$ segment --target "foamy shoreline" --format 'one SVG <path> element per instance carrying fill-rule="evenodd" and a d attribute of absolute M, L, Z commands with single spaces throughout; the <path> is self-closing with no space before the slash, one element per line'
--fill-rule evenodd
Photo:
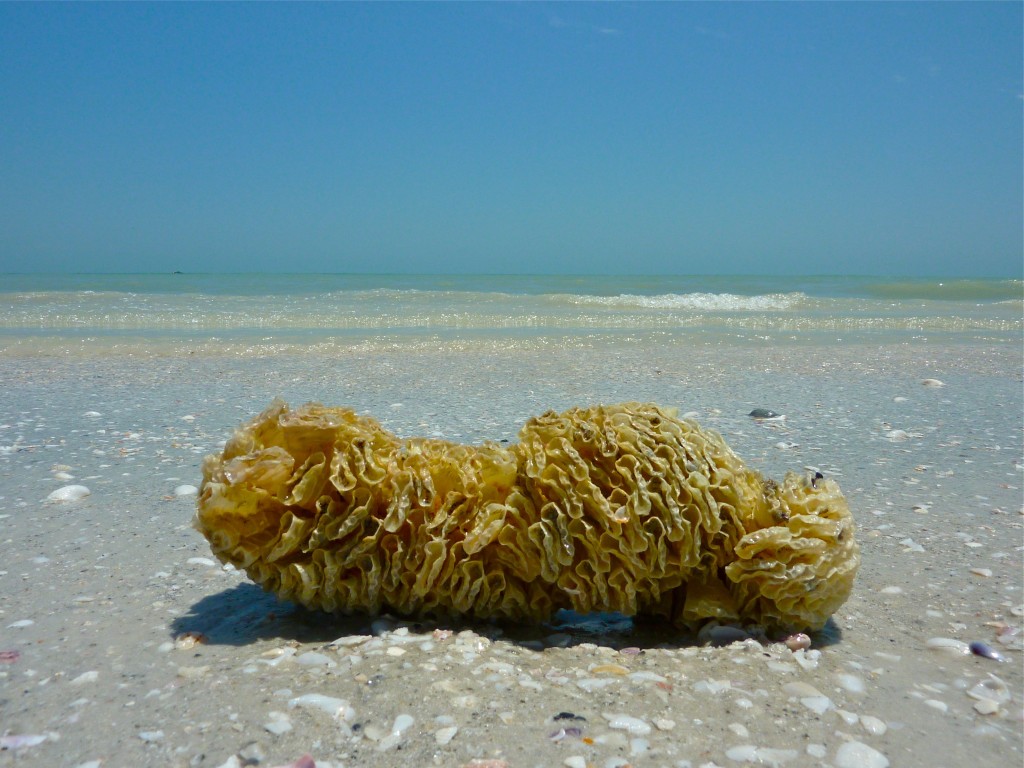
<path fill-rule="evenodd" d="M 1021 353 L 1012 345 L 689 346 L 682 343 L 606 343 L 598 337 L 570 348 L 491 346 L 350 347 L 323 354 L 101 356 L 93 358 L 7 353 L 0 360 L 0 530 L 3 534 L 0 690 L 4 736 L 45 736 L 0 752 L 0 766 L 31 759 L 62 765 L 278 765 L 310 752 L 320 766 L 465 765 L 475 758 L 505 760 L 509 766 L 738 765 L 744 761 L 796 765 L 948 765 L 1018 763 L 1022 752 L 1021 578 Z M 864 562 L 855 593 L 808 655 L 750 642 L 715 649 L 626 625 L 602 635 L 583 625 L 525 629 L 321 617 L 293 611 L 214 563 L 202 538 L 189 527 L 193 498 L 175 491 L 198 481 L 200 459 L 275 396 L 354 406 L 403 435 L 423 434 L 470 442 L 510 438 L 530 414 L 594 402 L 650 400 L 696 412 L 701 423 L 720 431 L 746 461 L 770 476 L 811 465 L 837 478 L 854 509 Z M 1005 664 L 958 651 L 969 641 L 984 642 L 1011 660 Z M 91 491 L 77 502 L 44 502 L 49 493 L 72 483 Z M 312 693 L 349 702 L 340 720 L 316 705 Z M 756 423 L 746 415 L 757 406 L 786 414 L 785 422 Z M 189 631 L 207 641 L 191 646 Z"/>

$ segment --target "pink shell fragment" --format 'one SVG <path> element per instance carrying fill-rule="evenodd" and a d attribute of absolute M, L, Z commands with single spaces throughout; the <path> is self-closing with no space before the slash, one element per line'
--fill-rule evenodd
<path fill-rule="evenodd" d="M 311 755 L 307 753 L 298 758 L 294 761 L 286 765 L 277 766 L 274 768 L 316 768 L 315 762 Z"/>
<path fill-rule="evenodd" d="M 6 750 L 26 748 L 38 745 L 46 741 L 48 737 L 45 735 L 16 734 L 18 735 L 9 735 L 0 737 L 0 749 Z"/>

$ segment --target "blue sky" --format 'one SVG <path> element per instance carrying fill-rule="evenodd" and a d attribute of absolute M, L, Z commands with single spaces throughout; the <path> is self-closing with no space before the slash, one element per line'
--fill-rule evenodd
<path fill-rule="evenodd" d="M 876 274 L 1021 276 L 1024 229 L 1022 167 L 1022 3 L 959 3 L 33 4 L 0 5 L 0 271 L 197 271 Z"/>

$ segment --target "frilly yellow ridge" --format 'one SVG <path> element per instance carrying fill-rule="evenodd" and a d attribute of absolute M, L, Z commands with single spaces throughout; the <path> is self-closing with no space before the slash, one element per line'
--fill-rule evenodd
<path fill-rule="evenodd" d="M 819 629 L 849 596 L 860 560 L 851 513 L 835 481 L 788 474 L 780 485 L 747 468 L 718 435 L 655 405 L 635 403 L 547 413 L 526 422 L 518 444 L 468 446 L 432 439 L 400 439 L 352 410 L 309 404 L 295 410 L 276 400 L 265 412 L 236 431 L 220 456 L 206 456 L 195 524 L 219 559 L 246 571 L 255 582 L 284 599 L 326 611 L 415 614 L 447 614 L 541 621 L 560 608 L 656 616 L 691 627 L 707 619 L 753 623 L 780 630 Z"/>

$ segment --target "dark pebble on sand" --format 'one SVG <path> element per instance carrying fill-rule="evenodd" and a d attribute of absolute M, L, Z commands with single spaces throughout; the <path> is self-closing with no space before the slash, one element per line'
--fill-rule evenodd
<path fill-rule="evenodd" d="M 749 417 L 756 419 L 770 419 L 779 418 L 780 414 L 768 409 L 760 408 L 756 408 L 749 413 Z"/>

